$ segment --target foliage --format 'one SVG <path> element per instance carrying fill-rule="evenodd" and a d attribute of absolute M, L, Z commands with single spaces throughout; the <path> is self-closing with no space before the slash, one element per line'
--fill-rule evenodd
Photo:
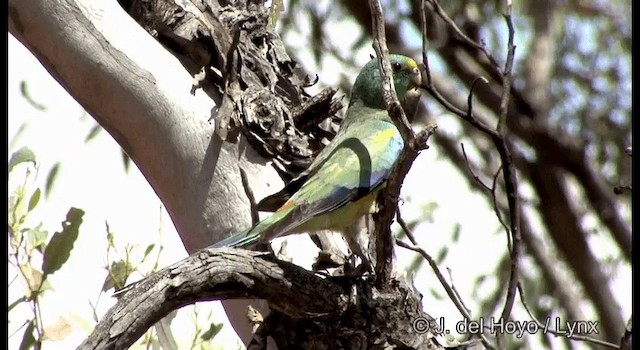
<path fill-rule="evenodd" d="M 549 0 L 541 2 L 528 1 L 513 3 L 516 52 L 511 100 L 507 117 L 508 136 L 517 172 L 522 204 L 523 263 L 526 267 L 520 278 L 530 309 L 537 318 L 558 317 L 569 320 L 597 319 L 601 321 L 600 337 L 617 344 L 630 311 L 630 301 L 616 299 L 617 289 L 609 274 L 627 274 L 631 266 L 631 86 L 631 17 L 627 2 L 565 2 Z M 473 107 L 486 123 L 497 123 L 502 79 L 481 51 L 467 44 L 454 29 L 480 44 L 502 65 L 506 56 L 507 32 L 504 19 L 505 1 L 384 1 L 387 39 L 391 51 L 419 58 L 423 47 L 430 64 L 430 73 L 437 90 L 457 107 L 466 111 L 471 83 L 479 76 L 488 78 L 489 84 L 474 89 Z M 337 5 L 291 1 L 286 12 L 297 15 L 281 17 L 282 36 L 312 47 L 309 51 L 293 44 L 289 48 L 298 61 L 314 70 L 329 72 L 326 62 L 341 62 L 343 72 L 357 66 L 371 54 L 372 27 L 370 9 L 362 3 L 342 1 Z M 505 219 L 508 213 L 502 179 L 499 175 L 500 159 L 491 141 L 461 119 L 452 118 L 448 110 L 431 98 L 424 98 L 417 114 L 423 123 L 437 122 L 439 126 L 432 149 L 458 169 L 466 183 L 450 186 L 466 186 L 486 199 L 488 205 Z M 488 317 L 498 310 L 505 287 L 505 271 L 510 267 L 507 246 L 489 254 L 497 258 L 494 274 L 477 276 L 472 298 L 479 310 L 473 314 Z M 452 233 L 450 245 L 432 253 L 444 263 L 448 260 L 447 249 L 457 244 Z M 344 39 L 344 28 L 349 28 L 353 40 Z M 426 25 L 421 22 L 422 8 L 426 8 Z M 408 267 L 413 271 L 419 266 L 418 259 Z M 551 347 L 548 337 L 541 336 L 541 342 Z M 486 191 L 494 182 L 498 191 Z M 443 17 L 433 9 L 442 8 Z M 509 344 L 514 349 L 523 344 Z M 462 205 L 460 213 L 467 216 Z"/>
<path fill-rule="evenodd" d="M 26 295 L 14 301 L 9 304 L 9 313 L 15 307 L 23 303 L 29 303 L 33 316 L 17 329 L 14 333 L 25 327 L 20 348 L 25 349 L 31 348 L 40 349 L 45 339 L 57 336 L 49 333 L 57 333 L 69 331 L 67 325 L 60 323 L 48 329 L 42 324 L 41 301 L 44 294 L 51 289 L 48 277 L 63 267 L 68 260 L 79 233 L 79 229 L 85 212 L 77 208 L 70 208 L 62 225 L 62 230 L 54 233 L 49 239 L 49 232 L 42 229 L 42 224 L 34 225 L 29 223 L 30 215 L 40 202 L 41 194 L 40 188 L 33 189 L 32 183 L 37 174 L 37 162 L 34 153 L 28 148 L 24 147 L 13 153 L 8 164 L 10 179 L 13 171 L 22 167 L 25 171 L 24 181 L 11 191 L 8 210 L 9 253 L 8 260 L 9 264 L 16 268 L 18 275 L 11 279 L 20 278 L 25 284 L 27 288 Z M 40 259 L 42 264 L 36 264 Z"/>
<path fill-rule="evenodd" d="M 8 218 L 9 252 L 8 256 L 9 270 L 9 286 L 20 283 L 25 285 L 24 295 L 8 302 L 10 338 L 20 336 L 20 349 L 36 349 L 47 348 L 47 341 L 62 340 L 69 336 L 77 325 L 71 323 L 66 316 L 61 316 L 51 324 L 43 324 L 43 312 L 51 308 L 44 297 L 55 292 L 55 287 L 50 280 L 58 271 L 78 268 L 68 263 L 79 236 L 85 214 L 84 210 L 72 207 L 67 212 L 59 231 L 52 233 L 42 225 L 40 213 L 45 212 L 51 208 L 46 200 L 52 191 L 54 181 L 65 181 L 57 178 L 62 162 L 57 160 L 47 173 L 43 188 L 36 185 L 40 168 L 36 154 L 28 147 L 23 147 L 10 154 L 8 165 L 9 185 Z M 157 270 L 163 248 L 162 244 L 150 243 L 143 247 L 118 242 L 118 236 L 105 220 L 105 229 L 107 238 L 105 272 L 105 280 L 95 301 L 89 298 L 88 305 L 93 311 L 93 321 L 97 322 L 101 316 L 98 310 L 102 296 L 127 285 L 134 274 L 145 275 Z M 194 314 L 193 321 L 194 335 L 187 349 L 211 349 L 209 343 L 221 329 L 223 325 L 209 322 L 213 315 L 210 310 L 207 317 L 198 317 L 199 309 L 207 310 L 201 307 L 193 306 L 190 311 Z M 173 339 L 171 327 L 172 317 L 167 317 L 164 326 L 149 330 L 135 347 L 177 348 L 176 342 L 167 343 L 168 339 Z M 10 147 L 15 146 L 18 138 L 27 128 L 29 122 L 25 122 L 10 142 Z M 20 324 L 14 324 L 27 306 L 31 314 Z M 93 127 L 85 141 L 93 139 L 101 128 Z M 82 304 L 75 304 L 68 311 L 73 315 L 82 308 Z M 27 83 L 22 81 L 21 87 L 23 94 L 28 92 Z M 38 104 L 34 108 L 46 110 L 46 106 Z M 162 239 L 159 229 L 158 243 Z M 36 105 L 32 98 L 28 102 Z"/>
<path fill-rule="evenodd" d="M 521 226 L 525 254 L 520 278 L 522 303 L 528 303 L 532 318 L 559 317 L 574 321 L 589 317 L 602 321 L 601 338 L 615 343 L 622 336 L 630 302 L 619 299 L 611 276 L 626 274 L 631 265 L 630 185 L 631 167 L 631 77 L 631 19 L 627 2 L 570 1 L 566 2 L 547 0 L 541 2 L 525 1 L 514 4 L 517 52 L 507 123 L 509 145 L 517 168 L 523 215 Z M 506 54 L 503 2 L 481 1 L 448 1 L 437 15 L 439 1 L 386 1 L 386 29 L 391 50 L 419 57 L 424 42 L 434 84 L 446 99 L 464 110 L 468 100 L 486 123 L 498 123 L 503 77 L 488 60 L 482 49 L 492 53 L 501 63 Z M 343 1 L 337 6 L 327 2 L 304 2 L 292 0 L 286 6 L 282 15 L 270 13 L 270 25 L 279 25 L 285 38 L 303 38 L 301 47 L 290 44 L 288 51 L 298 53 L 300 65 L 325 73 L 326 66 L 340 62 L 343 83 L 350 70 L 371 53 L 371 11 L 361 2 Z M 446 127 L 436 135 L 435 144 L 442 157 L 456 167 L 466 183 L 451 186 L 464 186 L 482 197 L 498 217 L 507 218 L 508 207 L 500 173 L 500 161 L 491 140 L 461 120 L 453 118 L 443 106 L 430 99 L 424 99 L 420 113 L 424 122 L 436 121 Z M 487 317 L 493 315 L 500 304 L 508 277 L 510 245 L 506 244 L 484 254 L 497 261 L 493 273 L 475 276 L 472 291 L 464 294 L 474 297 L 474 316 Z M 105 289 L 124 285 L 134 265 L 126 259 L 111 261 Z M 445 263 L 451 258 L 451 247 L 464 242 L 465 227 L 453 226 L 450 243 L 436 252 L 436 262 Z M 36 189 L 15 202 L 28 209 L 36 206 L 41 196 Z M 46 254 L 46 233 L 32 233 L 33 249 Z M 26 324 L 25 342 L 36 342 L 37 322 Z M 489 82 L 470 94 L 470 85 L 481 75 Z M 531 345 L 530 339 L 507 343 L 509 349 Z M 540 342 L 552 348 L 550 335 L 540 335 Z M 52 273 L 62 264 L 50 259 L 48 270 Z M 14 163 L 32 158 L 26 153 L 12 158 Z M 73 240 L 73 234 L 61 234 L 60 242 Z M 15 226 L 22 225 L 21 214 L 13 217 Z M 423 260 L 415 260 L 410 266 L 415 272 Z M 462 37 L 470 38 L 481 46 L 470 45 Z M 352 34 L 353 40 L 345 39 L 345 27 Z M 459 215 L 468 215 L 462 202 Z M 154 248 L 150 245 L 145 251 L 144 260 Z M 421 23 L 424 8 L 427 22 Z M 482 232 L 489 237 L 496 232 Z"/>

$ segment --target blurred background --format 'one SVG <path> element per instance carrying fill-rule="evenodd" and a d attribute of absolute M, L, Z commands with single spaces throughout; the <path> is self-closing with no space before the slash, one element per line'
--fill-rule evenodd
<path fill-rule="evenodd" d="M 514 2 L 515 52 L 512 95 L 507 121 L 510 148 L 517 168 L 522 208 L 523 254 L 520 277 L 529 309 L 538 320 L 566 328 L 565 321 L 598 321 L 598 334 L 587 334 L 617 344 L 631 315 L 631 3 L 620 1 L 543 1 Z M 9 236 L 9 347 L 13 350 L 30 343 L 29 335 L 40 328 L 47 335 L 43 349 L 66 349 L 76 346 L 88 335 L 96 321 L 115 302 L 110 275 L 134 271 L 135 279 L 187 256 L 167 214 L 151 187 L 109 134 L 103 131 L 10 33 L 8 95 L 9 231 L 25 233 Z M 510 269 L 507 236 L 495 212 L 508 222 L 508 209 L 500 175 L 500 157 L 489 139 L 423 93 L 414 125 L 416 129 L 435 122 L 438 130 L 413 166 L 403 186 L 402 216 L 411 226 L 421 247 L 434 257 L 474 317 L 498 316 L 502 309 Z M 347 97 L 358 69 L 373 55 L 370 10 L 362 1 L 286 1 L 276 26 L 290 55 L 311 76 L 318 74 L 319 82 L 307 91 L 312 94 L 327 86 L 337 87 Z M 426 17 L 427 55 L 433 84 L 444 97 L 465 110 L 471 82 L 480 75 L 490 81 L 474 88 L 474 111 L 487 124 L 496 126 L 501 91 L 500 74 L 481 51 L 467 44 L 445 20 L 433 15 Z M 157 326 L 137 343 L 137 348 L 158 348 L 158 337 L 167 337 L 180 349 L 241 348 L 217 301 L 181 308 L 170 330 Z M 442 8 L 461 32 L 480 43 L 503 65 L 506 57 L 507 32 L 502 1 L 447 1 Z M 421 5 L 434 9 L 427 1 L 383 1 L 389 50 L 422 60 Z M 412 252 L 397 247 L 397 261 L 423 295 L 424 309 L 434 317 L 444 317 L 445 327 L 454 331 L 455 323 L 463 319 L 424 260 Z M 42 256 L 54 233 L 62 230 L 71 207 L 82 209 L 84 215 L 68 258 L 40 287 Z M 575 349 L 591 345 L 541 333 L 510 340 L 509 348 Z M 531 320 L 518 298 L 512 314 L 513 321 Z M 297 249 L 288 249 L 293 258 L 309 267 L 313 257 Z M 496 201 L 480 182 L 491 187 L 495 180 Z M 40 291 L 37 298 L 28 298 L 36 288 Z"/>

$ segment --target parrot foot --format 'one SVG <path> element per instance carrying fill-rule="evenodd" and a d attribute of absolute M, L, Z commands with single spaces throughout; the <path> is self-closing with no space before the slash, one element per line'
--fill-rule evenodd
<path fill-rule="evenodd" d="M 320 251 L 317 256 L 316 260 L 312 266 L 312 271 L 317 272 L 321 270 L 325 270 L 338 268 L 346 264 L 347 262 L 344 256 L 327 251 Z"/>
<path fill-rule="evenodd" d="M 345 265 L 345 276 L 358 277 L 360 277 L 373 273 L 373 270 L 371 265 L 369 261 L 366 261 L 354 267 L 353 266 L 349 264 Z"/>

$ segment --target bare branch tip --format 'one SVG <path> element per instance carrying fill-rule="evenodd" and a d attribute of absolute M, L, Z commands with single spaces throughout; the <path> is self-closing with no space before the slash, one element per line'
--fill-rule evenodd
<path fill-rule="evenodd" d="M 505 12 L 505 16 L 507 17 L 511 17 L 512 13 L 512 9 L 513 5 L 512 0 L 506 0 Z"/>
<path fill-rule="evenodd" d="M 473 107 L 472 100 L 473 94 L 475 86 L 478 81 L 481 81 L 487 84 L 489 83 L 488 79 L 482 76 L 477 76 L 473 81 L 471 85 L 467 101 L 467 107 L 468 105 L 467 112 L 467 116 L 470 118 L 472 115 L 472 105 Z"/>
<path fill-rule="evenodd" d="M 425 150 L 429 148 L 428 144 L 427 143 L 429 139 L 435 132 L 437 128 L 437 124 L 430 124 L 430 125 L 425 128 L 425 129 L 420 131 L 416 136 L 415 140 L 416 144 L 416 149 L 419 150 Z"/>

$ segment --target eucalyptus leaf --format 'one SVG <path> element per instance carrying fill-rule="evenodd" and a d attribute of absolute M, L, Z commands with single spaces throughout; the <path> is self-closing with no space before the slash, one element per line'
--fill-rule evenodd
<path fill-rule="evenodd" d="M 28 212 L 32 211 L 37 205 L 39 201 L 41 196 L 41 192 L 40 188 L 37 188 L 34 192 L 30 198 L 28 206 Z"/>
<path fill-rule="evenodd" d="M 45 194 L 48 196 L 57 177 L 60 167 L 60 162 L 56 162 L 49 172 L 47 176 L 46 182 L 45 185 Z"/>
<path fill-rule="evenodd" d="M 29 349 L 35 344 L 36 340 L 33 334 L 34 333 L 35 325 L 35 321 L 31 320 L 26 328 L 21 342 L 19 348 L 19 350 L 25 350 Z"/>
<path fill-rule="evenodd" d="M 25 81 L 21 81 L 20 88 L 22 94 L 25 99 L 36 109 L 41 111 L 45 111 L 46 110 L 46 106 L 36 101 L 33 98 L 29 92 L 27 82 Z"/>
<path fill-rule="evenodd" d="M 16 306 L 22 303 L 27 301 L 27 297 L 26 296 L 22 296 L 13 302 L 8 305 L 8 309 L 7 311 L 9 312 Z"/>
<path fill-rule="evenodd" d="M 44 274 L 44 278 L 60 269 L 64 263 L 68 260 L 70 253 L 77 238 L 84 213 L 84 211 L 80 209 L 71 207 L 66 216 L 66 220 L 62 223 L 63 227 L 62 231 L 54 233 L 50 241 L 45 250 L 43 260 L 42 269 Z"/>
<path fill-rule="evenodd" d="M 17 151 L 13 153 L 8 163 L 8 173 L 10 173 L 16 165 L 26 162 L 31 162 L 36 166 L 36 158 L 34 153 L 26 146 L 21 148 Z"/>
<path fill-rule="evenodd" d="M 215 337 L 221 330 L 223 328 L 223 324 L 221 323 L 211 323 L 209 329 L 200 336 L 200 338 L 204 341 L 209 341 Z"/>

